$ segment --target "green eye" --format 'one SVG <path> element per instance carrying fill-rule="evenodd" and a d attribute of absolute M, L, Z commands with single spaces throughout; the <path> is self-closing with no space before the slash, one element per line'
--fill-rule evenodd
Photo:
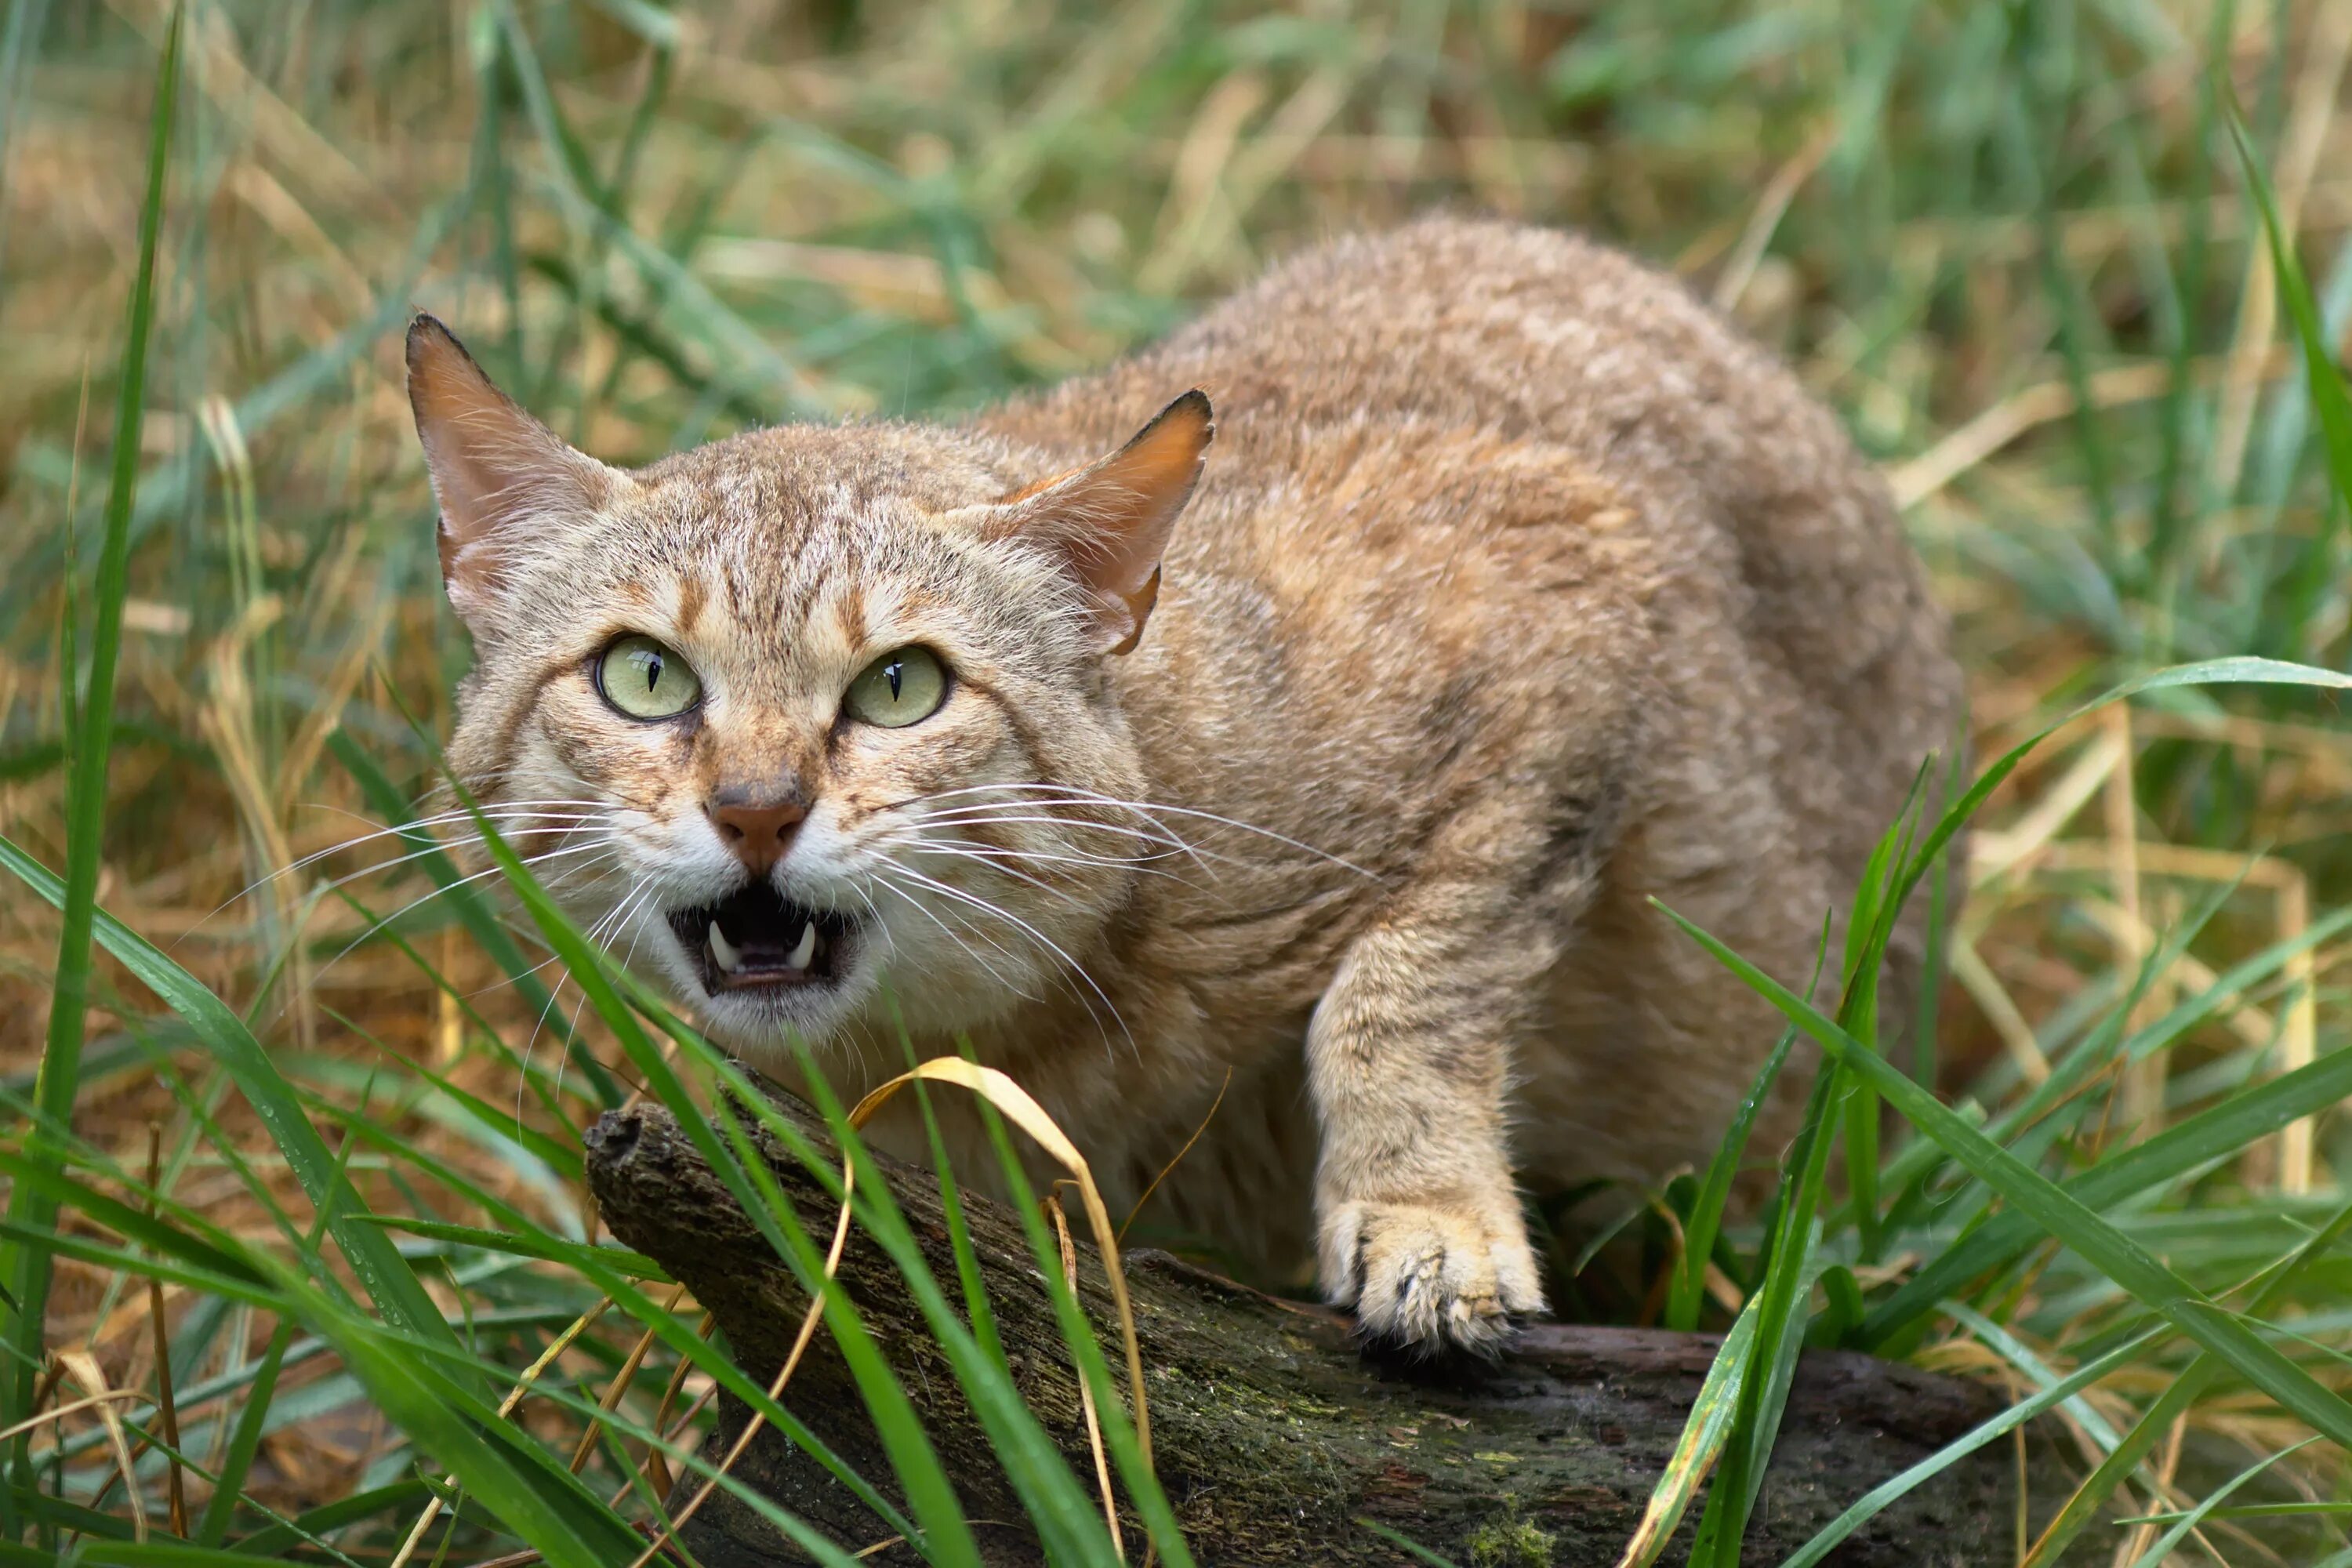
<path fill-rule="evenodd" d="M 631 718 L 649 721 L 671 718 L 693 707 L 702 695 L 699 679 L 684 658 L 647 636 L 633 635 L 619 638 L 602 655 L 596 669 L 598 689 L 611 705 Z"/>
<path fill-rule="evenodd" d="M 946 674 L 937 657 L 925 648 L 911 646 L 891 651 L 874 661 L 853 681 L 845 697 L 845 709 L 853 719 L 887 729 L 908 726 L 928 717 L 940 707 L 946 691 Z"/>

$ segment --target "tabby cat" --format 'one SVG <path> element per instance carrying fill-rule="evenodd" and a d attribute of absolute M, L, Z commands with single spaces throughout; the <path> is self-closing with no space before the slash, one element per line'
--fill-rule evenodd
<path fill-rule="evenodd" d="M 1207 1124 L 1144 1210 L 1148 1223 L 1208 1239 L 1239 1269 L 1303 1280 L 1307 1267 L 1374 1339 L 1486 1352 L 1544 1302 L 1520 1196 L 1604 1177 L 1647 1184 L 1706 1157 L 1776 1031 L 1768 1010 L 1649 904 L 1657 898 L 1781 976 L 1797 978 L 1926 759 L 1960 728 L 1961 680 L 1883 484 L 1790 373 L 1662 277 L 1593 242 L 1529 227 L 1445 218 L 1309 250 L 1157 346 L 1097 374 L 954 425 L 884 422 L 761 428 L 625 471 L 575 452 L 499 392 L 443 326 L 420 315 L 407 335 L 411 396 L 438 505 L 446 589 L 476 645 L 449 757 L 585 925 L 628 960 L 657 972 L 709 1031 L 754 1067 L 787 1072 L 802 1039 L 845 1089 L 924 1056 L 971 1047 L 1025 1085 L 1086 1150 L 1118 1213 Z M 1890 1017 L 1924 957 L 1915 921 L 1889 959 Z"/>

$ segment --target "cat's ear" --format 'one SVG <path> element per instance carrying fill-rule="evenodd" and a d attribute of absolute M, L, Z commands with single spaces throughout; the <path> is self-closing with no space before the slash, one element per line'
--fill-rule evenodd
<path fill-rule="evenodd" d="M 1158 594 L 1161 558 L 1179 514 L 1196 486 L 1215 429 L 1210 400 L 1196 388 L 1181 395 L 1116 452 L 1085 468 L 1039 482 L 992 505 L 969 510 L 986 537 L 1017 537 L 1046 545 L 1059 554 L 1085 595 L 1093 639 L 1098 651 L 1122 655 L 1137 646 Z"/>
<path fill-rule="evenodd" d="M 430 315 L 417 314 L 409 326 L 405 344 L 409 397 L 440 512 L 438 542 L 445 585 L 453 606 L 478 634 L 496 628 L 507 570 L 519 554 L 567 522 L 583 521 L 602 508 L 624 476 L 573 449 L 501 392 L 444 325 Z"/>

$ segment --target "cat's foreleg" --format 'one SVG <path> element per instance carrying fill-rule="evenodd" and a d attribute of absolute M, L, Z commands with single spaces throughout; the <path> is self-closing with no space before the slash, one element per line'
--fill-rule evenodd
<path fill-rule="evenodd" d="M 1307 1039 L 1309 1087 L 1321 1128 L 1316 1196 L 1320 1279 L 1331 1301 L 1353 1309 L 1367 1337 L 1433 1350 L 1447 1344 L 1490 1354 L 1508 1337 L 1514 1317 L 1541 1310 L 1543 1298 L 1511 1171 L 1506 1120 L 1510 1041 L 1522 1031 L 1529 997 L 1559 952 L 1563 925 L 1550 898 L 1531 899 L 1489 863 L 1462 865 L 1405 890 L 1353 944 L 1317 1008 Z"/>

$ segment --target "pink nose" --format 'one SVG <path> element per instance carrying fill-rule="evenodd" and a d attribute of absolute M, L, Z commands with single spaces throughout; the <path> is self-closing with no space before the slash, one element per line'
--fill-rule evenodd
<path fill-rule="evenodd" d="M 752 800 L 728 793 L 705 807 L 720 837 L 755 876 L 763 876 L 784 856 L 795 828 L 806 815 L 805 807 L 796 802 L 767 798 Z"/>

